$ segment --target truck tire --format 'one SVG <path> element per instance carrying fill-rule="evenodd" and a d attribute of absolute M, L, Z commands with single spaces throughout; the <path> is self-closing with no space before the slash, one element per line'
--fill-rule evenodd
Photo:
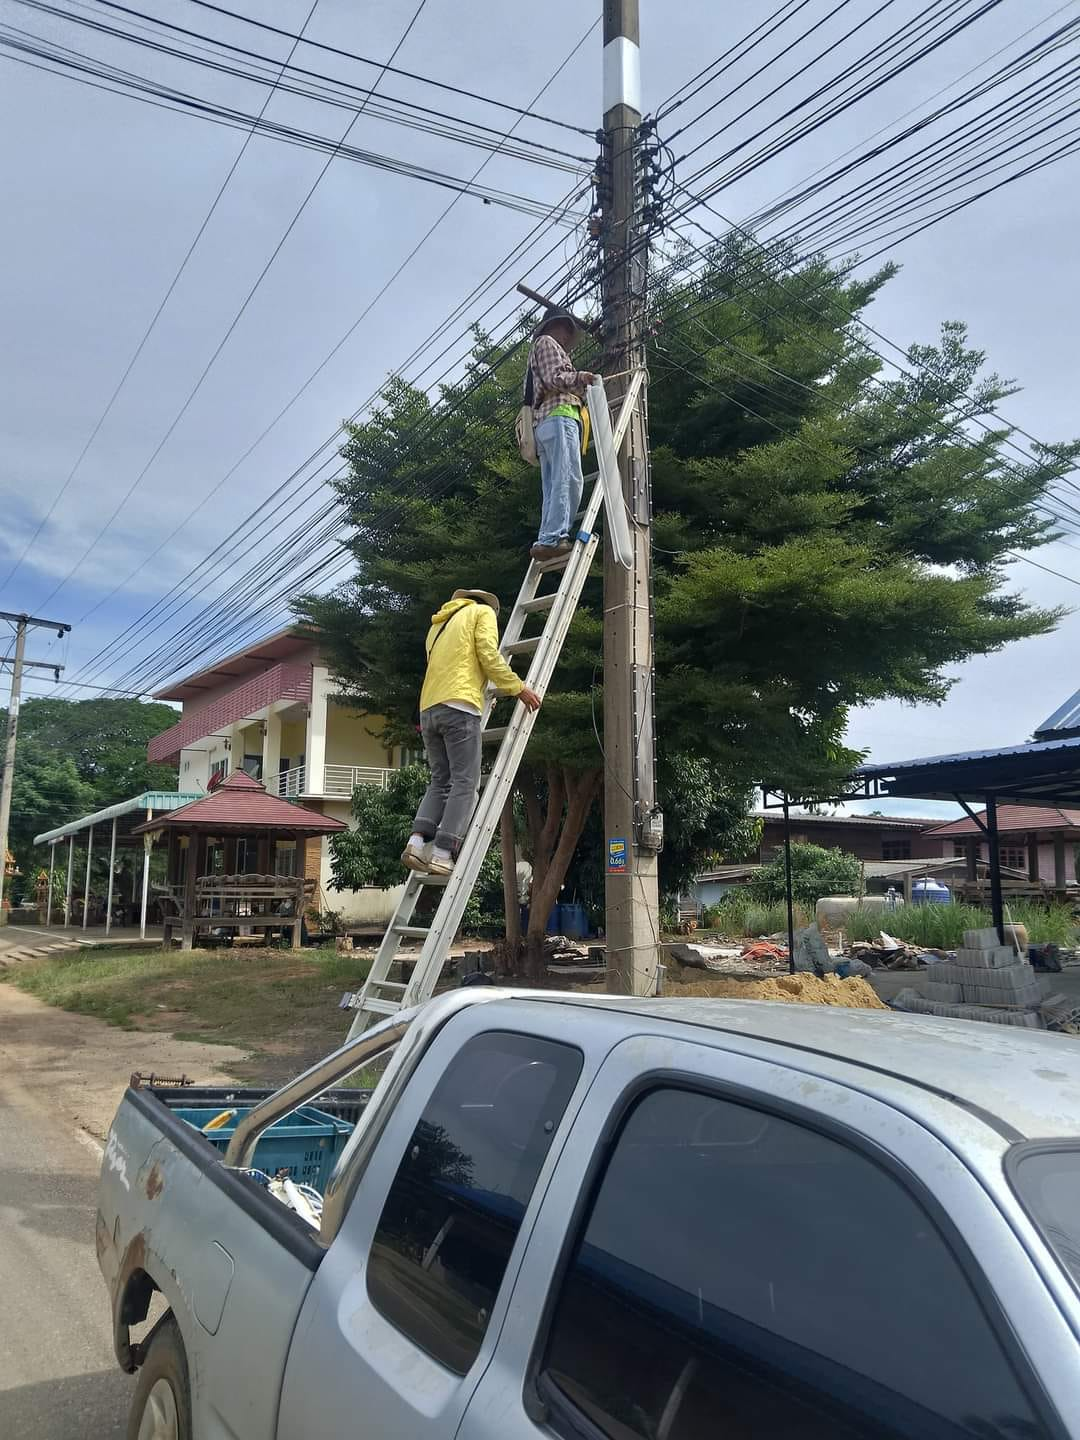
<path fill-rule="evenodd" d="M 182 1338 L 172 1313 L 163 1318 L 152 1334 L 145 1361 L 140 1368 L 128 1421 L 127 1440 L 192 1440 L 191 1403 L 188 1367 Z"/>

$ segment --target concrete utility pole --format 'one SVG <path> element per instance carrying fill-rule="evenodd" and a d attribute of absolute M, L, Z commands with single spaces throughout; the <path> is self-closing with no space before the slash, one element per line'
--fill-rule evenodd
<path fill-rule="evenodd" d="M 618 564 L 606 537 L 604 553 L 604 705 L 606 877 L 606 932 L 608 991 L 645 996 L 654 992 L 659 959 L 658 870 L 661 818 L 656 805 L 651 560 L 651 487 L 643 389 L 618 458 L 624 493 L 632 523 L 635 562 L 629 571 Z M 631 378 L 627 372 L 644 364 L 644 320 L 646 256 L 642 227 L 641 116 L 638 0 L 603 0 L 603 99 L 606 170 L 603 176 L 603 305 L 606 387 L 614 411 Z"/>
<path fill-rule="evenodd" d="M 0 926 L 7 924 L 7 914 L 3 904 L 11 804 L 13 787 L 22 676 L 25 668 L 40 668 L 54 671 L 58 681 L 63 667 L 46 662 L 26 661 L 24 655 L 27 630 L 33 626 L 55 629 L 59 637 L 70 631 L 70 625 L 60 622 L 53 622 L 22 614 L 0 612 L 0 619 L 10 621 L 15 626 L 15 643 L 12 661 L 12 677 L 8 708 L 7 732 L 2 780 L 0 780 Z"/>

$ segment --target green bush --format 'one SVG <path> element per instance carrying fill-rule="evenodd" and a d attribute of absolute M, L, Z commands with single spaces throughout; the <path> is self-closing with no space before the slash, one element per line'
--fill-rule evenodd
<path fill-rule="evenodd" d="M 792 891 L 795 900 L 811 910 L 819 898 L 828 895 L 858 895 L 861 881 L 861 866 L 857 858 L 845 852 L 806 843 L 796 843 L 791 845 Z M 768 905 L 784 900 L 786 895 L 785 857 L 782 851 L 754 874 L 745 888 L 755 901 Z"/>

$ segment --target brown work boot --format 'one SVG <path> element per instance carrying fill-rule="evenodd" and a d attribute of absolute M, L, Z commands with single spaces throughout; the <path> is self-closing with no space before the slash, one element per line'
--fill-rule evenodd
<path fill-rule="evenodd" d="M 569 539 L 563 538 L 555 545 L 545 545 L 538 542 L 531 547 L 530 553 L 532 558 L 541 563 L 553 560 L 568 554 L 572 547 Z"/>

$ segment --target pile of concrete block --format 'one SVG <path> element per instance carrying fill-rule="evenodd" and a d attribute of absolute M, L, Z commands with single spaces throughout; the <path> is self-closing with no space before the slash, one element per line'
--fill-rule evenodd
<path fill-rule="evenodd" d="M 908 997 L 904 1007 L 925 1013 L 1037 1028 L 1042 1024 L 1038 1011 L 1043 999 L 1041 986 L 1033 968 L 1010 946 L 1001 944 L 996 929 L 967 930 L 964 934 L 964 946 L 957 951 L 954 959 L 933 964 L 923 997 Z"/>

